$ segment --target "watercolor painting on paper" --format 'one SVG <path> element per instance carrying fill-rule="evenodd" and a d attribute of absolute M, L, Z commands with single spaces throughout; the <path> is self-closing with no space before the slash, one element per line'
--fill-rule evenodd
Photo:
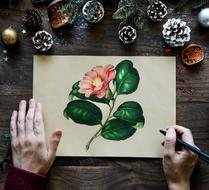
<path fill-rule="evenodd" d="M 76 123 L 82 124 L 90 126 L 98 126 L 98 131 L 93 135 L 89 141 L 86 146 L 86 150 L 88 151 L 93 140 L 98 137 L 102 137 L 108 140 L 115 140 L 117 141 L 124 140 L 130 137 L 136 132 L 137 128 L 143 128 L 145 121 L 143 114 L 143 110 L 141 106 L 138 102 L 134 101 L 126 101 L 121 104 L 113 114 L 113 112 L 118 96 L 131 94 L 137 90 L 140 79 L 139 73 L 133 66 L 132 61 L 128 60 L 124 60 L 117 64 L 115 69 L 113 65 L 97 66 L 93 67 L 92 70 L 87 72 L 84 76 L 82 80 L 77 82 L 73 85 L 72 89 L 69 95 L 69 101 L 70 101 L 64 111 L 64 116 L 68 119 L 70 118 Z M 109 108 L 108 116 L 105 120 L 103 124 L 102 122 L 103 115 L 100 108 L 93 103 L 96 102 L 106 104 Z"/>
<path fill-rule="evenodd" d="M 114 156 L 119 157 L 162 157 L 162 152 L 160 142 L 161 136 L 158 131 L 176 123 L 176 65 L 174 57 L 113 56 L 34 56 L 34 71 L 33 92 L 34 98 L 38 99 L 43 104 L 44 110 L 44 117 L 45 127 L 47 135 L 51 133 L 53 129 L 60 128 L 63 132 L 63 136 L 58 151 L 58 156 L 101 156 L 110 157 Z"/>

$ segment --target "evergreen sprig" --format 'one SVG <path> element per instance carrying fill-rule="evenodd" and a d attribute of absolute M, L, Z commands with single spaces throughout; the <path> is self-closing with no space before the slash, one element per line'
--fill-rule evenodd
<path fill-rule="evenodd" d="M 194 5 L 192 9 L 194 10 L 199 9 L 206 5 L 208 2 L 209 4 L 209 0 L 196 0 L 194 3 Z"/>
<path fill-rule="evenodd" d="M 136 0 L 120 0 L 118 4 L 117 10 L 114 13 L 112 17 L 114 19 L 120 20 L 119 28 L 121 28 L 125 25 L 130 25 L 138 30 L 143 28 L 146 18 L 144 11 L 140 9 L 138 4 Z M 147 2 L 153 0 L 146 0 Z"/>
<path fill-rule="evenodd" d="M 68 12 L 72 15 L 71 16 L 68 21 L 68 23 L 72 25 L 75 22 L 78 15 L 82 7 L 87 1 L 88 0 L 72 0 L 70 1 L 65 5 L 63 7 L 60 11 L 61 11 L 61 13 Z"/>
<path fill-rule="evenodd" d="M 195 0 L 195 1 L 191 3 L 191 1 L 189 0 L 178 0 L 177 2 L 176 11 L 177 11 L 181 10 L 184 6 L 188 4 L 192 4 L 191 7 L 192 10 L 196 10 L 201 8 L 207 4 L 208 2 L 209 4 L 209 0 Z"/>

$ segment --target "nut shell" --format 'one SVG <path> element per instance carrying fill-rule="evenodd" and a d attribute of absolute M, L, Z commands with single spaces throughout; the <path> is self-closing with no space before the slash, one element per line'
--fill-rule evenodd
<path fill-rule="evenodd" d="M 67 24 L 69 19 L 72 14 L 65 10 L 64 11 L 64 7 L 69 1 L 67 0 L 57 0 L 53 1 L 49 6 L 48 9 L 48 15 L 52 28 L 59 28 Z"/>
<path fill-rule="evenodd" d="M 185 48 L 182 52 L 182 61 L 187 65 L 194 65 L 199 63 L 203 61 L 205 56 L 204 49 L 203 47 L 197 44 L 191 44 Z"/>

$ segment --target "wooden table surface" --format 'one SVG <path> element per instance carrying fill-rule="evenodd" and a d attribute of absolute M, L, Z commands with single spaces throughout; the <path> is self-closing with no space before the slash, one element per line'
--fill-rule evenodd
<path fill-rule="evenodd" d="M 194 67 L 187 67 L 183 65 L 180 59 L 181 48 L 169 50 L 168 46 L 165 45 L 161 34 L 162 26 L 165 21 L 159 23 L 147 22 L 143 30 L 138 32 L 138 38 L 136 43 L 125 47 L 119 41 L 117 35 L 117 21 L 111 19 L 111 16 L 117 5 L 117 0 L 105 0 L 104 4 L 106 13 L 104 19 L 99 23 L 93 26 L 86 23 L 83 19 L 79 19 L 73 27 L 67 27 L 63 29 L 53 31 L 49 25 L 47 13 L 47 5 L 39 6 L 43 17 L 43 28 L 52 34 L 54 39 L 54 47 L 46 54 L 53 55 L 135 55 L 158 56 L 170 54 L 177 56 L 177 124 L 185 126 L 192 129 L 196 145 L 203 149 L 208 151 L 209 143 L 209 64 L 208 59 L 209 43 L 209 31 L 205 29 L 200 28 L 196 21 L 197 12 L 191 12 L 189 8 L 185 8 L 181 13 L 176 14 L 174 10 L 174 5 L 167 0 L 166 2 L 169 8 L 168 14 L 167 18 L 178 17 L 188 22 L 188 25 L 192 28 L 191 42 L 200 44 L 205 47 L 206 57 L 205 61 L 201 65 Z M 162 167 L 161 159 L 107 158 L 57 158 L 49 174 L 49 180 L 48 189 L 52 190 L 77 189 L 93 190 L 104 189 L 127 189 L 152 190 L 156 189 L 163 190 L 167 189 Z M 33 47 L 30 35 L 21 32 L 24 28 L 22 24 L 21 18 L 25 9 L 33 6 L 29 0 L 23 0 L 17 5 L 5 5 L 1 0 L 0 7 L 0 31 L 11 25 L 17 29 L 19 36 L 19 43 L 14 47 L 9 50 L 6 56 L 1 50 L 6 49 L 0 41 L 0 150 L 0 159 L 7 154 L 8 146 L 3 137 L 9 130 L 9 121 L 12 110 L 17 108 L 18 102 L 22 99 L 28 100 L 32 95 L 33 65 L 32 59 L 34 54 L 40 54 Z M 197 166 L 191 180 L 192 187 L 198 187 L 203 190 L 209 189 L 209 165 L 200 161 Z M 5 179 L 6 170 L 0 171 L 0 187 L 2 190 Z M 5 56 L 8 57 L 8 62 L 3 61 Z"/>

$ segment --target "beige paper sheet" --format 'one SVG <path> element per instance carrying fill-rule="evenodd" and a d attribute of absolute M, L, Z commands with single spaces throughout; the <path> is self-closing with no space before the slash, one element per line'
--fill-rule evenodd
<path fill-rule="evenodd" d="M 136 56 L 132 57 L 112 56 L 34 56 L 34 69 L 33 92 L 33 96 L 43 104 L 44 112 L 44 119 L 46 132 L 48 136 L 54 129 L 59 128 L 63 130 L 63 136 L 57 152 L 57 156 L 74 156 L 125 157 L 162 157 L 162 148 L 159 141 L 163 138 L 158 129 L 163 129 L 170 125 L 176 124 L 176 62 L 175 57 L 154 57 Z M 104 139 L 100 137 L 94 140 L 91 145 L 90 149 L 86 153 L 85 145 L 98 129 L 98 127 L 92 126 L 81 125 L 74 123 L 71 119 L 67 120 L 63 115 L 63 111 L 68 102 L 68 95 L 74 83 L 82 79 L 83 75 L 92 68 L 97 65 L 105 65 L 109 64 L 116 65 L 123 59 L 128 59 L 132 61 L 140 76 L 140 82 L 137 91 L 127 96 L 120 96 L 116 103 L 116 108 L 124 101 L 130 100 L 139 102 L 143 108 L 145 120 L 145 125 L 143 129 L 138 129 L 134 135 L 125 141 L 113 141 Z M 97 104 L 104 112 L 108 113 L 108 107 L 104 104 Z M 105 119 L 107 114 L 102 117 Z"/>

